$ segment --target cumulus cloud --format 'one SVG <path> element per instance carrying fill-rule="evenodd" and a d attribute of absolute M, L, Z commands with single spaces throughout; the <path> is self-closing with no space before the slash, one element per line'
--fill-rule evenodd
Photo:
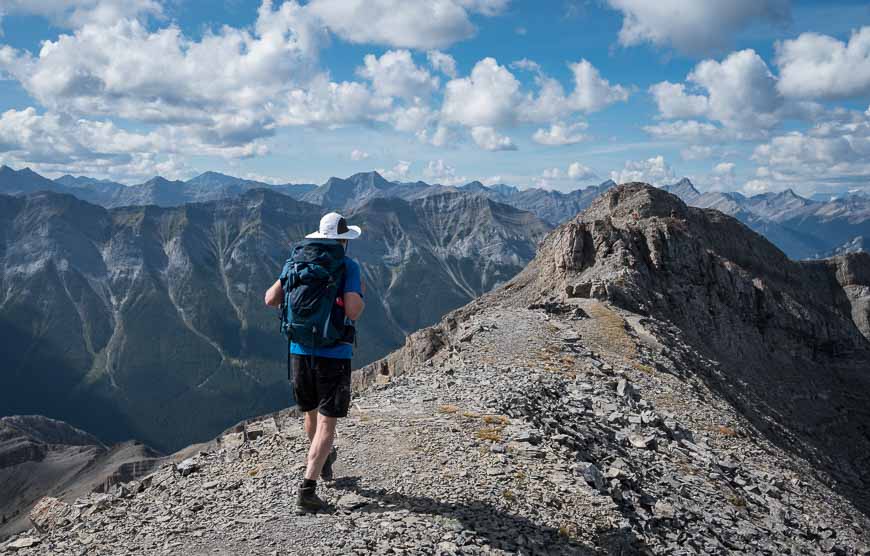
<path fill-rule="evenodd" d="M 437 50 L 431 50 L 427 52 L 427 58 L 432 68 L 446 75 L 451 78 L 455 78 L 458 76 L 455 59 L 450 55 Z"/>
<path fill-rule="evenodd" d="M 627 100 L 629 93 L 622 85 L 611 85 L 586 59 L 569 65 L 574 77 L 574 89 L 568 94 L 558 81 L 543 74 L 537 64 L 529 60 L 514 62 L 512 67 L 534 71 L 537 90 L 524 91 L 520 82 L 508 68 L 499 64 L 494 58 L 485 58 L 476 63 L 469 76 L 451 80 L 446 84 L 440 117 L 444 123 L 470 127 L 498 128 L 514 126 L 520 123 L 550 123 L 549 130 L 539 129 L 532 138 L 542 144 L 569 144 L 578 142 L 586 137 L 577 132 L 586 124 L 565 125 L 564 119 L 580 113 L 596 112 L 613 103 Z"/>
<path fill-rule="evenodd" d="M 660 118 L 703 117 L 721 123 L 729 135 L 740 138 L 756 138 L 764 136 L 787 116 L 804 117 L 812 107 L 792 104 L 787 104 L 777 88 L 777 80 L 761 57 L 752 49 L 733 52 L 720 62 L 716 60 L 705 60 L 697 64 L 687 77 L 687 81 L 707 94 L 687 94 L 685 85 L 663 82 L 651 86 L 650 91 L 656 102 Z M 714 128 L 691 120 L 672 125 L 649 126 L 646 131 L 659 136 L 686 135 L 687 140 L 698 135 L 711 135 Z"/>
<path fill-rule="evenodd" d="M 584 122 L 579 122 L 571 124 L 567 124 L 560 122 L 551 124 L 550 129 L 539 129 L 533 134 L 532 139 L 539 144 L 555 146 L 558 145 L 569 145 L 579 143 L 589 138 L 581 132 L 589 126 Z"/>
<path fill-rule="evenodd" d="M 507 5 L 508 1 L 434 0 L 422 2 L 411 2 L 404 0 L 312 0 L 308 5 L 310 12 L 320 18 L 330 30 L 345 40 L 355 43 L 374 43 L 403 48 L 426 49 L 443 48 L 474 35 L 476 30 L 469 17 L 472 12 L 488 16 L 498 15 Z"/>
<path fill-rule="evenodd" d="M 31 165 L 41 171 L 85 174 L 121 180 L 134 180 L 152 176 L 158 172 L 171 177 L 189 173 L 189 169 L 179 155 L 208 155 L 220 154 L 219 150 L 188 141 L 175 142 L 173 138 L 157 132 L 135 133 L 120 129 L 111 122 L 77 119 L 50 113 L 41 114 L 31 107 L 23 110 L 7 110 L 0 115 L 0 148 L 4 163 L 16 165 Z"/>
<path fill-rule="evenodd" d="M 485 126 L 475 126 L 471 128 L 471 134 L 475 143 L 481 148 L 488 151 L 502 151 L 517 150 L 516 146 L 513 142 L 510 137 L 499 134 L 496 130 L 491 127 Z"/>
<path fill-rule="evenodd" d="M 464 176 L 457 176 L 456 169 L 441 159 L 429 161 L 423 172 L 425 178 L 438 184 L 451 186 L 464 184 L 470 181 Z"/>
<path fill-rule="evenodd" d="M 426 70 L 417 66 L 408 50 L 393 50 L 385 53 L 379 58 L 371 54 L 364 56 L 364 66 L 357 69 L 357 75 L 371 81 L 375 93 L 387 97 L 397 97 L 409 99 L 427 96 L 439 88 L 439 79 L 433 76 Z"/>
<path fill-rule="evenodd" d="M 516 109 L 520 96 L 520 83 L 510 71 L 499 65 L 494 58 L 485 58 L 475 64 L 470 76 L 449 81 L 446 85 L 441 113 L 444 121 L 470 126 L 495 126 L 512 124 L 516 118 Z"/>
<path fill-rule="evenodd" d="M 551 169 L 546 169 L 542 172 L 542 176 L 545 180 L 558 179 L 562 177 L 562 171 L 558 168 L 549 168 Z"/>
<path fill-rule="evenodd" d="M 350 156 L 353 161 L 361 161 L 369 158 L 371 156 L 368 152 L 358 149 L 352 149 Z"/>
<path fill-rule="evenodd" d="M 276 124 L 284 126 L 314 126 L 333 127 L 346 124 L 364 122 L 378 115 L 385 117 L 393 106 L 390 98 L 375 96 L 365 85 L 355 82 L 331 82 L 324 76 L 318 76 L 305 87 L 295 88 L 287 93 L 284 106 L 274 114 Z"/>
<path fill-rule="evenodd" d="M 623 22 L 619 35 L 619 43 L 625 46 L 635 46 L 646 42 L 662 47 L 672 47 L 683 53 L 692 55 L 709 53 L 727 46 L 736 33 L 755 22 L 782 22 L 790 19 L 790 0 L 658 0 L 654 2 L 647 0 L 606 0 L 609 5 L 623 14 Z"/>
<path fill-rule="evenodd" d="M 692 118 L 705 115 L 708 110 L 708 100 L 706 96 L 686 94 L 684 84 L 677 84 L 664 81 L 650 87 L 649 91 L 653 96 L 658 108 L 660 116 L 664 118 Z"/>
<path fill-rule="evenodd" d="M 698 141 L 712 141 L 721 138 L 722 131 L 714 125 L 706 122 L 701 122 L 694 120 L 680 120 L 672 122 L 665 122 L 653 125 L 642 127 L 647 133 L 658 138 L 670 140 L 678 140 L 687 142 Z"/>
<path fill-rule="evenodd" d="M 597 177 L 596 173 L 590 168 L 578 162 L 572 162 L 568 168 L 568 175 L 570 178 L 578 181 L 596 179 Z"/>
<path fill-rule="evenodd" d="M 779 68 L 780 78 L 778 84 L 779 91 L 785 96 L 801 98 L 820 98 L 829 99 L 862 96 L 870 94 L 870 26 L 866 26 L 853 33 L 847 44 L 827 35 L 812 33 L 804 33 L 795 39 L 784 41 L 776 45 L 776 63 Z"/>
<path fill-rule="evenodd" d="M 639 161 L 626 161 L 624 168 L 618 171 L 612 171 L 610 175 L 611 179 L 616 183 L 639 182 L 648 183 L 654 185 L 663 185 L 674 181 L 675 177 L 673 170 L 667 163 L 662 155 L 659 155 L 648 159 Z"/>
<path fill-rule="evenodd" d="M 389 169 L 380 168 L 376 170 L 385 178 L 392 181 L 402 181 L 407 180 L 412 162 L 408 161 L 399 160 L 393 168 Z"/>
<path fill-rule="evenodd" d="M 864 113 L 856 111 L 837 111 L 830 120 L 818 123 L 807 131 L 794 131 L 778 135 L 755 148 L 751 159 L 759 165 L 757 178 L 765 181 L 771 187 L 780 188 L 802 183 L 809 189 L 821 184 L 828 184 L 852 182 L 863 185 L 870 182 L 870 110 Z M 761 187 L 757 182 L 753 187 Z"/>
<path fill-rule="evenodd" d="M 45 107 L 54 111 L 91 116 L 117 116 L 145 122 L 193 125 L 209 129 L 213 135 L 235 143 L 239 137 L 265 136 L 272 133 L 269 116 L 263 107 L 313 77 L 322 33 L 296 2 L 285 2 L 275 11 L 268 0 L 260 7 L 253 30 L 224 27 L 217 33 L 208 33 L 197 42 L 186 38 L 176 26 L 170 26 L 153 31 L 136 19 L 121 19 L 110 25 L 87 24 L 44 44 L 37 55 L 6 48 L 0 58 L 0 68 L 18 80 L 27 91 Z M 213 64 L 216 59 L 222 60 L 219 69 Z"/>
<path fill-rule="evenodd" d="M 688 161 L 705 159 L 710 157 L 713 153 L 713 147 L 702 145 L 693 145 L 681 150 L 680 154 L 682 159 Z"/>
<path fill-rule="evenodd" d="M 44 17 L 57 26 L 67 28 L 75 28 L 90 23 L 105 25 L 110 25 L 121 19 L 149 16 L 160 16 L 163 12 L 161 4 L 156 0 L 4 0 L 0 5 L 0 16 L 7 15 L 32 15 Z"/>

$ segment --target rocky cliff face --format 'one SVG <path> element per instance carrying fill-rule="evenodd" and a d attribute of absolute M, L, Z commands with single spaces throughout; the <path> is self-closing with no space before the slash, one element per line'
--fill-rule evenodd
<path fill-rule="evenodd" d="M 285 407 L 291 400 L 286 375 L 286 347 L 278 333 L 277 312 L 263 307 L 262 294 L 276 278 L 292 244 L 317 227 L 322 209 L 269 191 L 256 191 L 235 199 L 173 208 L 130 207 L 107 210 L 67 196 L 47 193 L 20 198 L 0 196 L 0 329 L 4 339 L 0 351 L 8 371 L 0 375 L 0 406 L 6 414 L 39 413 L 66 420 L 111 442 L 136 437 L 167 452 L 209 437 L 240 419 Z M 527 213 L 472 196 L 457 194 L 410 202 L 394 199 L 362 206 L 349 217 L 365 227 L 365 237 L 352 246 L 350 254 L 360 260 L 369 289 L 368 308 L 360 324 L 357 362 L 364 364 L 399 346 L 406 333 L 435 322 L 446 312 L 512 277 L 533 257 L 534 246 L 549 228 Z"/>
<path fill-rule="evenodd" d="M 852 320 L 855 296 L 842 290 L 865 285 L 863 258 L 794 264 L 759 236 L 722 214 L 689 208 L 673 196 L 645 185 L 631 184 L 614 189 L 582 215 L 546 236 L 533 263 L 511 281 L 446 316 L 438 325 L 411 334 L 405 347 L 360 371 L 351 415 L 339 425 L 336 481 L 317 487 L 333 509 L 322 516 L 294 516 L 292 492 L 300 480 L 308 443 L 298 415 L 286 411 L 239 425 L 180 465 L 168 464 L 147 478 L 71 505 L 47 498 L 31 514 L 35 529 L 3 545 L 26 555 L 44 552 L 109 554 L 121 543 L 132 551 L 269 554 L 289 546 L 299 554 L 350 553 L 473 554 L 866 554 L 870 548 L 866 459 L 866 340 Z"/>

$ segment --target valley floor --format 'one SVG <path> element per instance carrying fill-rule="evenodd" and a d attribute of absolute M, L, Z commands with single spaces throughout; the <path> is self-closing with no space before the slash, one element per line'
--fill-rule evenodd
<path fill-rule="evenodd" d="M 495 305 L 467 315 L 449 345 L 420 368 L 372 387 L 354 400 L 352 415 L 340 423 L 335 483 L 318 486 L 321 494 L 335 507 L 331 514 L 295 517 L 294 497 L 307 447 L 299 418 L 290 411 L 247 425 L 248 441 L 232 433 L 194 458 L 195 466 L 169 467 L 111 497 L 94 496 L 66 509 L 70 524 L 44 533 L 31 531 L 0 547 L 0 552 L 30 554 L 695 554 L 707 553 L 796 554 L 868 554 L 870 524 L 864 515 L 814 478 L 807 465 L 774 447 L 689 372 L 664 356 L 657 338 L 645 331 L 642 320 L 592 300 L 577 300 L 577 305 L 528 309 Z"/>

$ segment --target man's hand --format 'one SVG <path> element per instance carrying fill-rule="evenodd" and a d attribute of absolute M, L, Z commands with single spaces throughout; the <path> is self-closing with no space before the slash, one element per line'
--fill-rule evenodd
<path fill-rule="evenodd" d="M 284 294 L 280 279 L 279 279 L 266 291 L 264 300 L 266 305 L 272 307 L 279 307 L 284 299 Z"/>

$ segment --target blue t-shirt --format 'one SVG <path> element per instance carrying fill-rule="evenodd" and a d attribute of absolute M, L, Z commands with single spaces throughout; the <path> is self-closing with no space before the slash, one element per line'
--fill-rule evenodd
<path fill-rule="evenodd" d="M 322 357 L 341 359 L 351 359 L 353 354 L 353 345 L 349 343 L 340 343 L 334 346 L 326 347 L 310 348 L 294 342 L 290 342 L 290 353 L 300 355 L 311 355 Z M 344 284 L 343 291 L 346 293 L 351 292 L 359 294 L 362 298 L 361 279 L 361 273 L 359 265 L 354 260 L 349 257 L 344 258 L 345 267 Z M 348 323 L 354 324 L 352 320 L 346 319 Z"/>

